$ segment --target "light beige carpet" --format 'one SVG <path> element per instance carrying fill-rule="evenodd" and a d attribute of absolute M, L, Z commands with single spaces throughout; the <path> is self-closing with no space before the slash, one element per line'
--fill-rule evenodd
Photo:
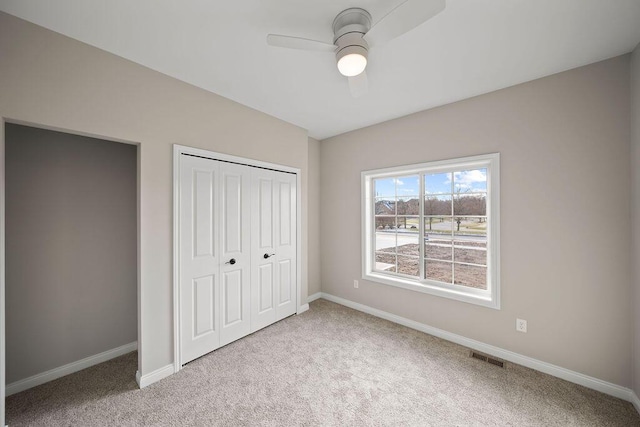
<path fill-rule="evenodd" d="M 305 314 L 291 317 L 190 363 L 179 373 L 141 390 L 135 384 L 136 352 L 7 398 L 7 419 L 10 427 L 22 425 L 47 426 L 188 426 L 227 425 L 231 426 L 360 425 L 419 426 L 640 426 L 640 417 L 630 403 L 512 364 L 503 369 L 471 358 L 466 348 L 320 299 Z"/>

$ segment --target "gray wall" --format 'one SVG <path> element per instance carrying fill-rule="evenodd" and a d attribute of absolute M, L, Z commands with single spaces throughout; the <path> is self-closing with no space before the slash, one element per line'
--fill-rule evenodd
<path fill-rule="evenodd" d="M 137 337 L 137 257 L 136 146 L 10 124 L 5 124 L 6 168 L 6 343 L 7 383 L 12 382 L 136 341 Z"/>
<path fill-rule="evenodd" d="M 302 227 L 307 225 L 307 188 L 308 138 L 305 130 L 211 93 L 179 81 L 116 56 L 0 12 L 0 117 L 140 144 L 140 277 L 139 369 L 143 376 L 173 363 L 172 270 L 172 144 L 180 144 L 300 168 L 302 172 Z M 307 228 L 302 228 L 303 302 L 307 296 Z"/>
<path fill-rule="evenodd" d="M 320 208 L 320 145 L 319 141 L 309 137 L 309 151 L 308 155 L 309 171 L 309 183 L 308 187 L 309 209 L 309 222 L 308 226 L 309 232 L 309 267 L 308 274 L 309 278 L 308 287 L 308 295 L 312 295 L 321 291 L 321 282 L 320 267 L 321 263 L 320 254 L 320 241 L 321 237 L 319 212 Z"/>
<path fill-rule="evenodd" d="M 630 170 L 629 153 L 630 59 L 627 55 L 341 135 L 321 142 L 321 225 L 322 291 L 629 388 L 631 384 L 631 324 L 630 253 Z M 358 289 L 353 289 L 352 280 L 361 277 L 360 171 L 493 152 L 501 152 L 501 253 L 502 307 L 500 311 L 362 280 Z M 515 331 L 515 317 L 528 320 L 528 334 Z"/>
<path fill-rule="evenodd" d="M 632 285 L 634 290 L 634 350 L 633 355 L 634 367 L 634 390 L 637 396 L 640 396 L 640 45 L 638 45 L 632 55 L 631 77 L 632 115 L 631 119 L 632 131 L 631 147 L 632 195 L 632 211 L 633 237 L 632 263 L 633 269 Z"/>

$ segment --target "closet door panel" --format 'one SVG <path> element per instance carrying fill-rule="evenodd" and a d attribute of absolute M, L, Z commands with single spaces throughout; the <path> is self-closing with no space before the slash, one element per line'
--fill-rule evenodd
<path fill-rule="evenodd" d="M 295 313 L 296 307 L 296 175 L 268 170 L 254 169 L 252 173 L 252 332 Z"/>
<path fill-rule="evenodd" d="M 251 259 L 250 246 L 250 168 L 246 166 L 227 163 L 220 163 L 221 258 L 220 271 L 224 284 L 221 297 L 221 320 L 222 318 L 220 345 L 224 345 L 250 333 L 250 263 Z"/>
<path fill-rule="evenodd" d="M 279 262 L 279 275 L 280 279 L 279 284 L 279 291 L 278 306 L 282 306 L 288 304 L 292 301 L 292 285 L 291 274 L 293 269 L 291 264 L 291 260 L 284 260 Z"/>
<path fill-rule="evenodd" d="M 215 275 L 210 275 L 192 280 L 193 287 L 192 292 L 193 326 L 193 337 L 198 338 L 206 335 L 215 332 L 215 322 L 214 318 L 215 314 L 215 287 L 214 283 L 215 279 Z"/>
<path fill-rule="evenodd" d="M 276 221 L 277 195 L 273 172 L 268 170 L 254 168 L 251 172 L 251 181 L 252 225 L 251 229 L 252 251 L 251 308 L 251 330 L 256 331 L 276 321 L 276 305 L 278 276 L 275 264 L 275 247 L 274 242 L 277 236 Z"/>
<path fill-rule="evenodd" d="M 273 303 L 274 301 L 274 272 L 272 263 L 265 263 L 259 267 L 258 266 L 259 272 L 259 293 L 258 298 L 259 300 L 258 315 L 263 314 L 275 308 Z"/>
<path fill-rule="evenodd" d="M 182 155 L 180 161 L 180 186 L 179 217 L 180 229 L 179 256 L 180 268 L 179 287 L 181 307 L 181 364 L 186 363 L 215 349 L 220 345 L 220 339 L 218 313 L 219 309 L 219 259 L 215 244 L 218 234 L 216 207 L 218 179 L 218 162 Z"/>
<path fill-rule="evenodd" d="M 297 244 L 297 235 L 296 218 L 297 206 L 296 175 L 279 172 L 274 172 L 276 181 L 278 207 L 276 224 L 278 232 L 276 242 L 275 249 L 278 266 L 278 282 L 276 314 L 276 321 L 296 313 Z"/>
<path fill-rule="evenodd" d="M 222 291 L 223 292 L 222 299 L 225 303 L 225 306 L 223 311 L 225 314 L 222 326 L 224 328 L 232 326 L 243 321 L 243 279 L 241 270 L 236 270 L 224 275 Z"/>

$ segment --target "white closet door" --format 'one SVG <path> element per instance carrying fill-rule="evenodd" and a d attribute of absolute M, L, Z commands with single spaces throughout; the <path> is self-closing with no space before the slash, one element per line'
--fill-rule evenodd
<path fill-rule="evenodd" d="M 276 218 L 277 214 L 276 209 L 278 205 L 277 199 L 276 182 L 274 182 L 274 172 L 263 169 L 253 168 L 251 182 L 252 190 L 252 225 L 251 229 L 252 249 L 251 311 L 251 330 L 256 331 L 276 321 L 276 268 L 275 264 L 277 224 Z"/>
<path fill-rule="evenodd" d="M 219 184 L 219 163 L 205 159 L 182 155 L 180 161 L 180 202 L 179 206 L 180 224 L 180 282 L 179 286 L 181 307 L 181 363 L 184 364 L 213 350 L 220 346 L 220 335 L 218 315 L 219 299 L 219 256 L 217 244 L 219 234 L 216 210 Z"/>
<path fill-rule="evenodd" d="M 296 277 L 296 186 L 295 175 L 256 168 L 252 170 L 252 224 L 251 228 L 252 250 L 251 311 L 251 330 L 255 331 L 295 313 L 296 295 L 295 291 Z"/>
<path fill-rule="evenodd" d="M 275 251 L 276 255 L 276 274 L 278 278 L 276 292 L 276 321 L 296 313 L 297 253 L 297 222 L 296 175 L 280 172 L 276 174 L 278 209 L 278 214 L 276 219 L 278 223 L 275 228 L 277 230 Z"/>
<path fill-rule="evenodd" d="M 180 305 L 181 365 L 186 363 L 276 321 L 296 313 L 296 175 L 273 171 L 227 162 L 182 155 L 180 159 L 179 249 L 180 276 L 179 281 Z"/>
<path fill-rule="evenodd" d="M 220 227 L 221 235 L 221 261 L 220 268 L 221 291 L 220 345 L 225 345 L 250 333 L 251 318 L 250 309 L 250 263 L 251 259 L 250 244 L 250 214 L 250 167 L 228 163 L 220 163 L 220 186 L 221 204 L 220 209 L 221 223 Z"/>

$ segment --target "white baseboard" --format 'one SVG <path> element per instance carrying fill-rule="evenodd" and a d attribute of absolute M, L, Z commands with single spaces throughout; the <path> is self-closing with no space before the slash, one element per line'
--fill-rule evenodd
<path fill-rule="evenodd" d="M 309 310 L 309 305 L 308 303 L 300 306 L 299 306 L 297 311 L 296 314 L 301 314 Z"/>
<path fill-rule="evenodd" d="M 322 292 L 318 292 L 314 294 L 308 296 L 307 301 L 307 303 L 310 303 L 316 300 L 321 298 L 322 296 Z"/>
<path fill-rule="evenodd" d="M 14 394 L 45 383 L 76 372 L 117 357 L 131 352 L 137 350 L 137 342 L 133 342 L 101 353 L 65 365 L 27 378 L 22 380 L 17 381 L 6 386 L 6 396 Z"/>
<path fill-rule="evenodd" d="M 171 375 L 174 374 L 174 364 L 169 364 L 150 373 L 149 374 L 141 375 L 139 371 L 136 372 L 136 381 L 141 389 L 146 387 Z"/>
<path fill-rule="evenodd" d="M 634 392 L 630 389 L 554 365 L 507 350 L 471 339 L 390 313 L 323 292 L 321 298 L 328 300 L 371 315 L 441 338 L 520 365 L 578 384 L 633 403 L 640 413 L 640 403 Z"/>
<path fill-rule="evenodd" d="M 640 415 L 640 399 L 636 393 L 632 391 L 631 392 L 631 402 L 634 406 Z"/>

